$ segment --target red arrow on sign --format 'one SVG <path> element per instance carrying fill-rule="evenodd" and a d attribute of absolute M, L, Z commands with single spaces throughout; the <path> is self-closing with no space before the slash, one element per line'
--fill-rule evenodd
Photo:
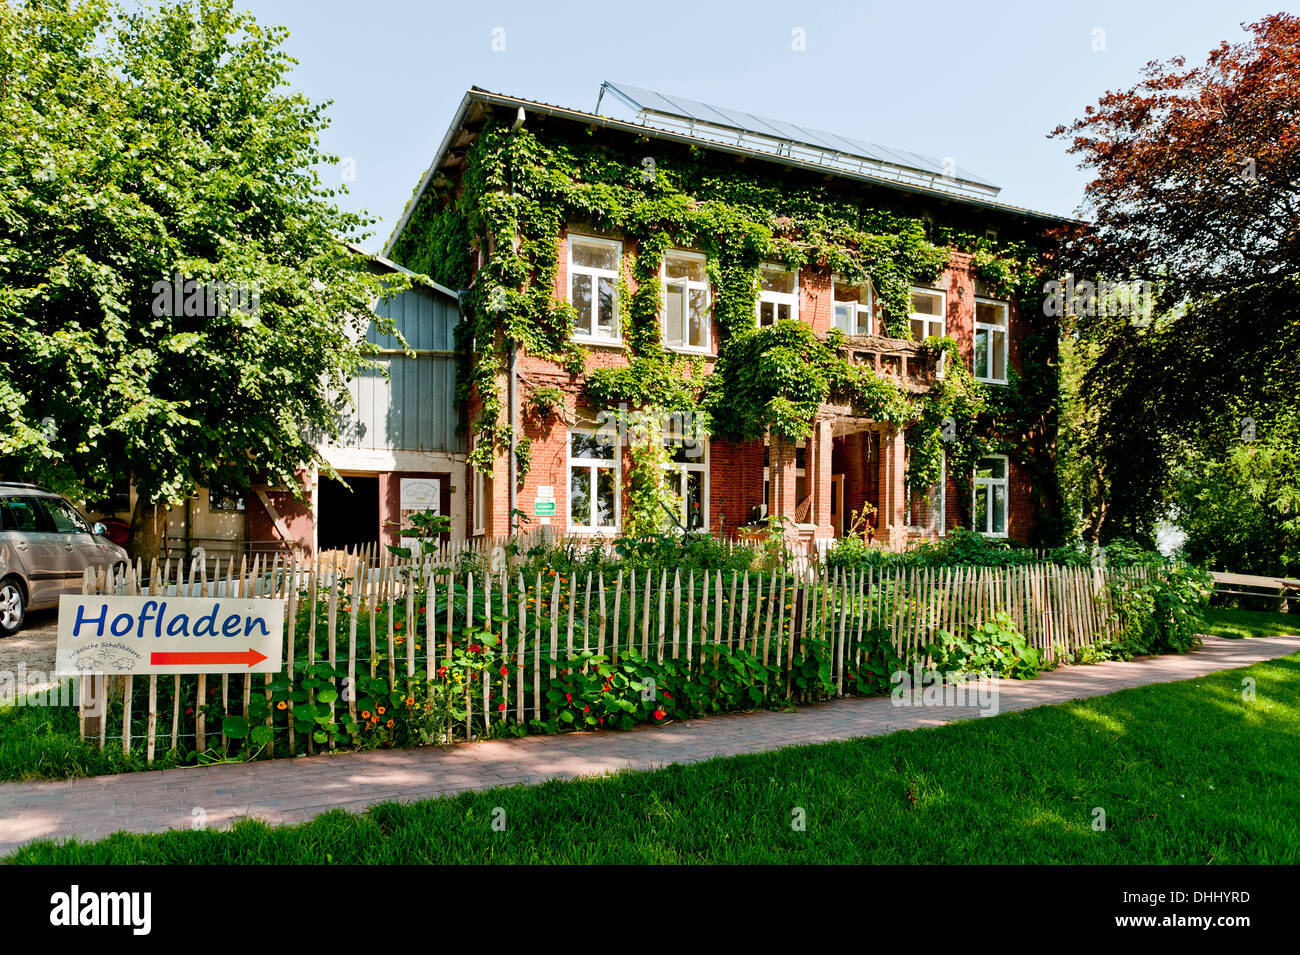
<path fill-rule="evenodd" d="M 150 658 L 151 666 L 178 665 L 186 666 L 205 665 L 247 664 L 250 668 L 260 662 L 266 660 L 268 656 L 250 648 L 244 651 L 232 652 L 198 651 L 176 652 L 152 652 Z"/>

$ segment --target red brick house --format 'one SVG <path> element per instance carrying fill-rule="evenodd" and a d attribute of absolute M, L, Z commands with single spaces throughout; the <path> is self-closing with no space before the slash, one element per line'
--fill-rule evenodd
<path fill-rule="evenodd" d="M 472 446 L 496 407 L 498 445 L 490 452 L 491 474 L 471 468 L 466 534 L 507 534 L 512 507 L 564 534 L 615 534 L 624 530 L 636 476 L 631 443 L 590 393 L 598 369 L 624 369 L 647 352 L 679 376 L 709 376 L 730 335 L 718 317 L 721 294 L 709 236 L 667 243 L 655 273 L 659 286 L 656 343 L 640 341 L 629 331 L 638 289 L 636 264 L 655 225 L 637 239 L 597 211 L 567 211 L 543 251 L 554 258 L 530 274 L 572 321 L 566 355 L 503 338 L 497 342 L 491 399 L 479 384 L 465 391 Z M 837 204 L 881 205 L 955 235 L 1035 241 L 1060 219 L 998 202 L 998 188 L 952 164 L 621 85 L 604 84 L 601 102 L 633 112 L 631 119 L 588 113 L 473 89 L 467 94 L 430 168 L 387 245 L 386 255 L 449 286 L 475 288 L 504 244 L 477 216 L 488 200 L 467 190 L 468 177 L 499 178 L 495 194 L 515 197 L 517 171 L 492 169 L 473 148 L 486 129 L 526 129 L 552 144 L 597 142 L 612 155 L 659 157 L 641 160 L 652 176 L 673 162 L 716 163 L 733 181 L 748 174 L 791 184 L 791 194 L 824 194 Z M 1014 441 L 1016 452 L 984 455 L 969 474 L 949 474 L 927 491 L 908 491 L 906 429 L 831 398 L 819 404 L 802 439 L 791 441 L 770 434 L 736 441 L 717 436 L 668 444 L 660 466 L 676 524 L 731 537 L 776 516 L 788 519 L 793 537 L 826 542 L 845 533 L 857 511 L 875 508 L 870 523 L 875 537 L 893 548 L 961 526 L 1022 543 L 1045 543 L 1054 496 L 1038 485 L 1053 473 L 1054 424 Z M 757 329 L 785 320 L 803 323 L 856 364 L 892 381 L 906 395 L 921 398 L 953 372 L 944 353 L 922 343 L 933 336 L 950 336 L 967 371 L 988 390 L 1007 388 L 1018 378 L 1055 374 L 1049 365 L 1026 368 L 1022 345 L 1032 335 L 1055 344 L 1055 324 L 1036 303 L 1026 307 L 983 278 L 975 253 L 952 247 L 935 274 L 903 291 L 908 313 L 890 318 L 872 279 L 844 280 L 831 263 L 759 261 L 752 310 Z M 693 209 L 710 200 L 706 185 L 689 189 Z M 528 449 L 526 472 L 512 484 L 521 444 Z M 517 222 L 510 252 L 529 245 Z M 771 193 L 777 216 L 785 216 L 779 188 Z M 888 275 L 888 264 L 875 259 L 877 273 Z M 439 241 L 426 241 L 435 222 Z"/>

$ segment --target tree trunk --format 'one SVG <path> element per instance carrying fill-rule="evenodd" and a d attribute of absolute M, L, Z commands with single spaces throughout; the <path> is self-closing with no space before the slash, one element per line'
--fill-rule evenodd
<path fill-rule="evenodd" d="M 132 514 L 130 524 L 130 537 L 127 548 L 132 558 L 147 560 L 162 555 L 165 549 L 168 513 L 166 507 L 146 501 L 142 496 L 138 496 Z"/>

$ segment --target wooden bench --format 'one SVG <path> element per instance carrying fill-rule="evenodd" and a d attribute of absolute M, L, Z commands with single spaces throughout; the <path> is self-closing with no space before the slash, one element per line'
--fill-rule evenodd
<path fill-rule="evenodd" d="M 1214 581 L 1214 590 L 1216 594 L 1228 596 L 1273 597 L 1277 600 L 1276 609 L 1280 612 L 1287 612 L 1289 598 L 1300 594 L 1300 579 L 1239 574 L 1213 571 L 1211 575 Z"/>

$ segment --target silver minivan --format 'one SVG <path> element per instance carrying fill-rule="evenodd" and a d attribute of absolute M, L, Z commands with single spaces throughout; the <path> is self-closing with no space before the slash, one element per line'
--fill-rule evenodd
<path fill-rule="evenodd" d="M 92 527 L 78 511 L 59 496 L 32 484 L 0 482 L 0 637 L 7 637 L 20 629 L 28 610 L 57 606 L 61 594 L 80 592 L 85 568 L 90 567 L 124 567 L 128 559 L 127 551 L 101 536 L 104 526 L 97 524 Z"/>

